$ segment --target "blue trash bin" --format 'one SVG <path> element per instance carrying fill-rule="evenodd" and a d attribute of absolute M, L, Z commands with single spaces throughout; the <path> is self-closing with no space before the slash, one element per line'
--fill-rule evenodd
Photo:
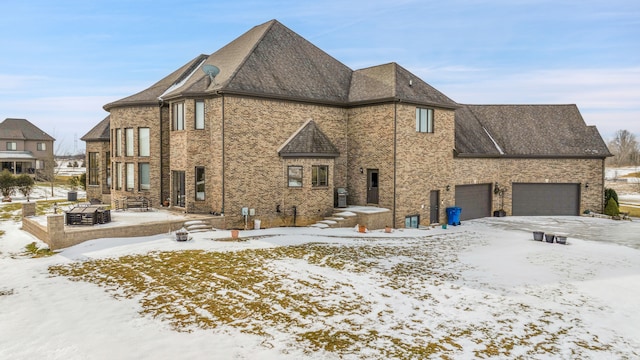
<path fill-rule="evenodd" d="M 459 207 L 447 207 L 446 210 L 448 222 L 448 225 L 454 225 L 452 226 L 461 225 L 460 220 L 461 208 Z"/>

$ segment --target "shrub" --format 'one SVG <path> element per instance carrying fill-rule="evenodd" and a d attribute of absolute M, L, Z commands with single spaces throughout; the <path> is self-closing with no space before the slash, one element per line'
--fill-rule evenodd
<path fill-rule="evenodd" d="M 24 195 L 27 199 L 27 201 L 29 201 L 29 197 L 33 190 L 34 185 L 34 181 L 30 176 L 26 174 L 23 174 L 15 178 L 15 185 L 18 189 L 18 191 Z"/>
<path fill-rule="evenodd" d="M 6 169 L 0 173 L 0 192 L 4 198 L 9 197 L 14 194 L 15 190 L 15 178 L 13 174 Z"/>
<path fill-rule="evenodd" d="M 606 188 L 604 191 L 604 200 L 605 204 L 608 204 L 609 199 L 611 199 L 615 200 L 616 204 L 619 204 L 618 196 L 616 191 L 614 189 L 610 188 Z"/>
<path fill-rule="evenodd" d="M 619 216 L 619 209 L 618 204 L 613 198 L 609 198 L 606 205 L 604 212 L 606 215 L 613 216 Z"/>

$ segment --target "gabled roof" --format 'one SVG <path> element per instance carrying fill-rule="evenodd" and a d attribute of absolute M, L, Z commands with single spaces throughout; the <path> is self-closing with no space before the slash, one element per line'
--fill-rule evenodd
<path fill-rule="evenodd" d="M 313 120 L 309 120 L 304 124 L 282 145 L 278 151 L 279 155 L 283 157 L 335 157 L 339 156 L 339 152 L 327 136 L 321 131 Z"/>
<path fill-rule="evenodd" d="M 110 141 L 110 115 L 108 115 L 85 135 L 81 137 L 81 140 L 86 141 Z"/>
<path fill-rule="evenodd" d="M 570 157 L 603 158 L 611 155 L 595 126 L 586 125 L 576 105 L 465 105 L 455 113 L 455 149 L 459 156 L 478 157 L 500 156 L 505 157 Z"/>
<path fill-rule="evenodd" d="M 0 138 L 10 140 L 10 139 L 21 140 L 32 140 L 55 141 L 55 139 L 25 119 L 6 118 L 0 125 Z"/>
<path fill-rule="evenodd" d="M 349 100 L 352 104 L 367 103 L 376 101 L 401 100 L 401 101 L 447 108 L 457 108 L 458 104 L 401 66 L 395 63 L 391 63 L 354 71 L 352 79 L 349 94 Z"/>

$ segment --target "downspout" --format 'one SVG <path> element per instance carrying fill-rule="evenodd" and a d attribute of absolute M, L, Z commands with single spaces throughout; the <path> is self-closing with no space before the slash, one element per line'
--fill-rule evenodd
<path fill-rule="evenodd" d="M 221 151 L 222 155 L 222 171 L 221 169 L 222 177 L 221 185 L 222 193 L 221 210 L 221 214 L 225 214 L 225 99 L 224 94 L 221 94 L 222 98 L 221 109 L 222 114 L 221 125 L 221 141 L 222 147 Z"/>
<path fill-rule="evenodd" d="M 160 186 L 160 204 L 164 203 L 165 197 L 164 198 L 163 169 L 163 140 L 162 117 L 162 109 L 164 102 L 162 98 L 158 96 L 159 110 L 159 130 L 160 134 L 159 139 L 159 152 Z"/>
<path fill-rule="evenodd" d="M 394 102 L 394 108 L 393 131 L 393 198 L 392 213 L 394 226 L 395 228 L 396 216 L 396 201 L 397 195 L 396 196 L 397 177 L 396 179 L 397 173 L 397 106 L 398 102 Z"/>

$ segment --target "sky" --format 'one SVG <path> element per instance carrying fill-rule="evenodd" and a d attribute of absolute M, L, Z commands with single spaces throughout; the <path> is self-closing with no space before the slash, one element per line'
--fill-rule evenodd
<path fill-rule="evenodd" d="M 89 1 L 7 0 L 0 14 L 0 120 L 7 118 L 26 118 L 56 139 L 56 154 L 69 154 L 83 151 L 85 144 L 79 139 L 108 114 L 103 105 L 144 90 L 200 54 L 211 54 L 255 26 L 276 19 L 353 70 L 395 61 L 457 102 L 467 104 L 577 104 L 587 125 L 596 125 L 606 142 L 612 139 L 617 131 L 626 129 L 640 139 L 640 2 L 635 0 L 459 0 L 442 1 L 422 0 L 339 0 L 316 1 L 296 0 L 270 1 L 133 0 Z"/>

